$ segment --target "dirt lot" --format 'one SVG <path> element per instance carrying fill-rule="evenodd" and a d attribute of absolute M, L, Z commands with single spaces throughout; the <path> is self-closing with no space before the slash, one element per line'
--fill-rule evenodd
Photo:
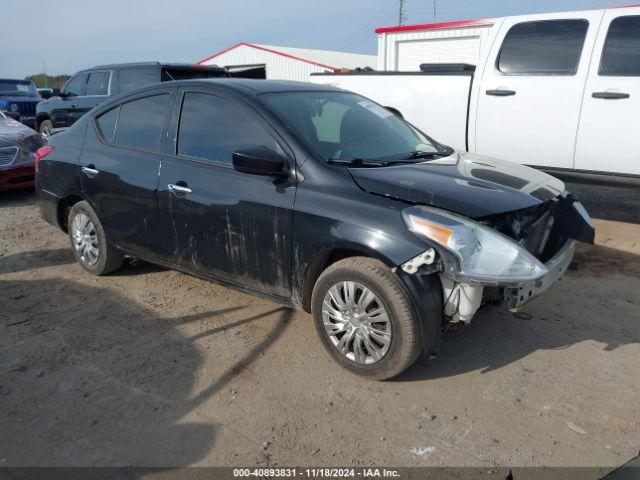
<path fill-rule="evenodd" d="M 336 367 L 318 343 L 309 316 L 199 279 L 146 264 L 129 265 L 114 275 L 95 279 L 73 262 L 66 235 L 41 221 L 31 193 L 0 194 L 0 465 L 279 465 L 453 465 L 458 466 L 531 465 L 616 466 L 637 455 L 640 444 L 640 250 L 638 226 L 601 222 L 598 247 L 580 249 L 576 266 L 555 289 L 528 309 L 531 319 L 519 319 L 500 308 L 483 311 L 466 330 L 447 333 L 438 358 L 419 363 L 395 381 L 377 383 L 358 378 Z"/>

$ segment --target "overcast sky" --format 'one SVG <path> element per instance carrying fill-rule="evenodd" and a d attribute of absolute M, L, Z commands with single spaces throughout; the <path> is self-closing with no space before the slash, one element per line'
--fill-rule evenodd
<path fill-rule="evenodd" d="M 83 0 L 2 0 L 2 27 L 0 31 L 0 78 L 19 78 L 42 71 L 45 60 L 48 74 L 71 73 L 97 64 L 152 60 L 193 62 L 241 41 L 305 48 L 324 49 L 376 54 L 375 27 L 397 25 L 399 0 Z M 627 0 L 437 0 L 436 21 L 493 17 L 517 14 L 607 7 L 632 3 Z M 407 24 L 433 22 L 433 0 L 406 0 Z"/>

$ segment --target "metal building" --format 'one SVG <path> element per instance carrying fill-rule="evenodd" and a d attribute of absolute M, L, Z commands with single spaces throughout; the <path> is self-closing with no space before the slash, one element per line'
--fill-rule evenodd
<path fill-rule="evenodd" d="M 378 56 L 377 69 L 395 71 L 418 71 L 421 63 L 462 63 L 477 64 L 478 58 L 493 24 L 493 20 L 489 19 L 399 26 L 378 28 L 374 31 L 378 34 Z"/>
<path fill-rule="evenodd" d="M 201 64 L 215 64 L 227 68 L 232 75 L 242 77 L 308 81 L 309 75 L 315 72 L 350 70 L 360 67 L 375 67 L 377 60 L 376 55 L 366 55 L 332 51 L 315 50 L 254 44 L 242 42 L 197 62 Z"/>

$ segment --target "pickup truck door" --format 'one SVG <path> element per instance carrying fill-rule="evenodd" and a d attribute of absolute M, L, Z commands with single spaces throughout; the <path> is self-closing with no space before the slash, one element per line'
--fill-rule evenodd
<path fill-rule="evenodd" d="M 519 163 L 568 169 L 573 168 L 573 157 L 581 103 L 592 50 L 603 11 L 549 14 L 548 15 L 506 18 L 501 25 L 489 53 L 479 86 L 475 128 L 475 152 Z"/>
<path fill-rule="evenodd" d="M 576 147 L 575 164 L 576 169 L 640 175 L 640 142 L 638 114 L 640 110 L 640 7 L 611 10 L 606 12 L 597 38 L 585 91 Z"/>
<path fill-rule="evenodd" d="M 52 102 L 51 116 L 54 128 L 69 127 L 79 118 L 77 110 L 78 101 L 85 96 L 88 77 L 88 73 L 81 73 L 71 78 L 66 84 L 63 89 L 63 95 L 59 97 L 55 97 L 48 101 Z"/>

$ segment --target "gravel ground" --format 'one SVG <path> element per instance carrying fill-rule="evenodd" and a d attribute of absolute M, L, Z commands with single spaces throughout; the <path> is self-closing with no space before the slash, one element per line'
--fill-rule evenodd
<path fill-rule="evenodd" d="M 370 382 L 340 370 L 322 349 L 308 315 L 183 274 L 142 263 L 130 263 L 121 271 L 102 279 L 89 276 L 73 260 L 66 236 L 41 220 L 31 193 L 2 193 L 0 205 L 0 466 L 183 465 L 290 466 L 294 465 L 599 466 L 618 466 L 637 454 L 640 444 L 640 250 L 638 225 L 600 222 L 599 246 L 579 249 L 576 268 L 527 311 L 531 318 L 517 318 L 500 307 L 482 311 L 468 328 L 446 334 L 438 358 L 420 362 L 399 378 L 388 382 Z"/>

